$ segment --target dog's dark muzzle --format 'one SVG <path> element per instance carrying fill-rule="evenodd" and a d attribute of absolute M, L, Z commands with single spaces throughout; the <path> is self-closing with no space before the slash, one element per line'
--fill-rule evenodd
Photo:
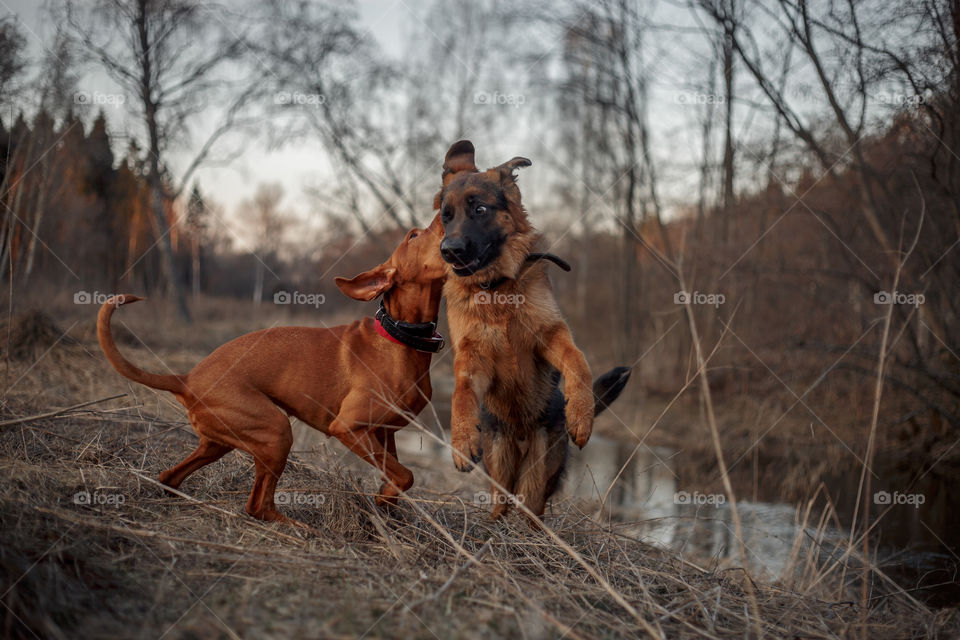
<path fill-rule="evenodd" d="M 441 256 L 444 261 L 452 265 L 455 274 L 460 275 L 469 275 L 476 271 L 480 266 L 480 258 L 477 254 L 476 248 L 465 238 L 460 237 L 445 237 L 441 244 Z"/>
<path fill-rule="evenodd" d="M 446 262 L 453 264 L 464 264 L 475 256 L 470 255 L 473 251 L 466 239 L 462 237 L 445 237 L 441 244 L 441 255 Z"/>

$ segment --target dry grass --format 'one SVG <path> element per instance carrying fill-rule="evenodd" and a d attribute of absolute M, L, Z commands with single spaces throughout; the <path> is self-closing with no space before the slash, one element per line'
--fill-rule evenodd
<path fill-rule="evenodd" d="M 170 495 L 136 474 L 152 475 L 188 454 L 195 442 L 183 425 L 158 420 L 144 421 L 135 413 L 80 413 L 5 427 L 0 435 L 0 522 L 5 533 L 0 565 L 4 593 L 0 615 L 6 637 L 61 637 L 119 635 L 123 637 L 260 637 L 264 636 L 369 637 L 637 637 L 643 629 L 572 554 L 518 518 L 495 524 L 486 521 L 485 511 L 451 496 L 415 488 L 409 501 L 389 514 L 374 508 L 366 494 L 377 484 L 373 472 L 356 479 L 344 467 L 317 468 L 293 461 L 282 478 L 281 491 L 323 496 L 321 504 L 283 509 L 316 529 L 309 533 L 251 520 L 241 512 L 253 475 L 249 458 L 234 453 L 192 477 L 183 488 L 199 502 Z M 596 522 L 563 501 L 547 524 L 657 631 L 666 637 L 740 637 L 755 627 L 774 637 L 845 637 L 859 628 L 859 607 L 826 598 L 834 586 L 827 581 L 803 594 L 768 584 L 754 584 L 760 620 L 751 617 L 742 570 L 702 568 L 622 534 L 620 527 Z M 875 599 L 868 616 L 869 637 L 933 637 L 960 629 L 955 616 L 938 618 L 917 604 L 894 595 Z M 98 496 L 123 496 L 123 504 L 76 505 L 74 495 L 85 491 Z"/>
<path fill-rule="evenodd" d="M 241 512 L 253 479 L 252 461 L 236 452 L 194 474 L 181 488 L 190 498 L 167 494 L 150 479 L 191 452 L 196 438 L 174 409 L 141 389 L 130 389 L 139 395 L 32 421 L 0 426 L 0 594 L 0 628 L 4 637 L 302 637 L 507 638 L 696 637 L 824 637 L 916 638 L 954 637 L 960 630 L 955 610 L 930 611 L 878 577 L 866 609 L 855 603 L 858 583 L 839 584 L 843 566 L 859 570 L 856 552 L 842 565 L 822 549 L 797 541 L 794 578 L 783 584 L 751 583 L 743 570 L 706 561 L 696 563 L 628 536 L 634 523 L 597 522 L 570 501 L 558 500 L 546 522 L 550 532 L 533 530 L 518 516 L 496 524 L 487 521 L 486 511 L 441 488 L 418 484 L 400 507 L 388 513 L 373 507 L 369 494 L 379 484 L 374 470 L 343 467 L 332 457 L 315 466 L 293 458 L 281 480 L 280 491 L 302 496 L 308 504 L 280 508 L 314 528 L 311 532 L 254 521 Z M 40 360 L 11 361 L 2 421 L 42 413 L 127 389 L 99 359 L 94 346 L 80 336 L 76 343 L 56 342 Z M 824 522 L 810 512 L 801 514 L 813 539 L 823 531 Z M 73 496 L 85 492 L 122 504 L 77 504 Z M 156 348 L 162 358 L 189 357 Z"/>

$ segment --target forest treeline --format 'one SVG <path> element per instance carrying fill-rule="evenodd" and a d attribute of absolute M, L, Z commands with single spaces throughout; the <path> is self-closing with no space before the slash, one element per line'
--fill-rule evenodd
<path fill-rule="evenodd" d="M 0 178 L 5 186 L 4 204 L 8 207 L 2 230 L 0 274 L 7 280 L 12 273 L 20 290 L 28 292 L 30 287 L 65 292 L 163 291 L 165 285 L 160 252 L 154 250 L 158 234 L 151 215 L 150 191 L 144 153 L 135 141 L 130 141 L 123 156 L 115 156 L 113 149 L 123 146 L 122 141 L 111 140 L 102 111 L 88 124 L 71 111 L 58 123 L 43 109 L 29 121 L 22 112 L 9 128 L 0 117 Z M 250 299 L 260 261 L 273 273 L 285 273 L 283 263 L 274 253 L 234 250 L 221 218 L 208 205 L 196 183 L 183 204 L 168 200 L 164 207 L 180 285 L 195 295 L 225 296 Z M 283 286 L 278 280 L 271 287 Z"/>

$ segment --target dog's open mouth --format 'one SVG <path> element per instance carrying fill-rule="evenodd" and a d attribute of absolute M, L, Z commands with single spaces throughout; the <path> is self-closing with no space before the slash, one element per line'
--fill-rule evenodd
<path fill-rule="evenodd" d="M 466 263 L 462 263 L 458 261 L 450 262 L 453 271 L 456 276 L 463 277 L 473 275 L 485 266 L 487 261 L 487 255 L 491 245 L 487 245 L 475 258 Z"/>
<path fill-rule="evenodd" d="M 455 275 L 460 276 L 468 276 L 474 274 L 480 266 L 480 258 L 476 258 L 466 264 L 452 263 L 452 268 Z"/>

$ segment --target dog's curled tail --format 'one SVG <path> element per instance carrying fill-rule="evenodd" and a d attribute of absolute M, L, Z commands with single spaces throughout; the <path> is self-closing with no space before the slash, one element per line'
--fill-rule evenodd
<path fill-rule="evenodd" d="M 111 318 L 116 308 L 123 305 L 143 300 L 143 298 L 128 294 L 111 296 L 100 308 L 97 321 L 97 330 L 98 340 L 102 350 L 109 361 L 118 372 L 129 379 L 153 388 L 172 392 L 176 394 L 182 394 L 185 390 L 185 385 L 181 376 L 175 375 L 163 375 L 147 372 L 137 367 L 126 359 L 120 352 L 113 338 L 110 327 Z"/>
<path fill-rule="evenodd" d="M 594 416 L 598 415 L 608 407 L 610 403 L 617 399 L 621 393 L 629 379 L 632 371 L 630 367 L 621 367 L 614 368 L 598 377 L 593 384 L 593 392 L 595 400 L 595 405 Z"/>

